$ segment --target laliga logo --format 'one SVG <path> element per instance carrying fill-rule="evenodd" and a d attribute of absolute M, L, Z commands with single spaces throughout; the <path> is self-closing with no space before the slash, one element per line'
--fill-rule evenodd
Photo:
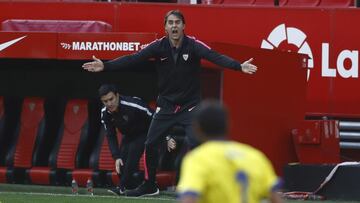
<path fill-rule="evenodd" d="M 287 40 L 287 43 L 290 44 L 295 45 L 298 49 L 297 53 L 306 54 L 309 56 L 308 62 L 307 79 L 308 80 L 309 80 L 310 74 L 310 68 L 314 68 L 313 56 L 312 52 L 308 44 L 305 40 L 307 36 L 300 30 L 296 28 L 292 27 L 285 27 L 285 24 L 281 24 L 273 29 L 266 40 L 265 39 L 262 41 L 261 48 L 267 49 L 271 49 L 278 48 L 279 46 L 282 42 Z"/>
<path fill-rule="evenodd" d="M 313 55 L 309 45 L 305 40 L 307 36 L 300 30 L 296 28 L 292 27 L 285 27 L 285 24 L 281 24 L 273 29 L 269 35 L 267 39 L 262 41 L 261 48 L 267 49 L 271 49 L 278 48 L 282 42 L 287 40 L 287 43 L 294 45 L 298 48 L 297 52 L 303 54 L 307 54 L 309 57 L 308 63 L 307 80 L 309 80 L 310 74 L 310 68 L 314 67 Z M 336 62 L 336 68 L 331 68 L 329 65 L 329 55 L 330 49 L 329 43 L 322 43 L 321 50 L 321 77 L 337 77 L 337 73 L 343 78 L 358 78 L 358 56 L 358 50 L 343 50 L 338 54 Z M 347 58 L 351 62 L 351 66 L 347 67 L 343 66 Z"/>

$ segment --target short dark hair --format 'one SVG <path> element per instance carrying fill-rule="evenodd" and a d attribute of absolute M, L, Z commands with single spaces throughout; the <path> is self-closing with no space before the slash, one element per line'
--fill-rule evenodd
<path fill-rule="evenodd" d="M 118 89 L 117 89 L 116 85 L 110 84 L 104 84 L 102 85 L 101 85 L 98 91 L 99 97 L 101 97 L 111 92 L 115 93 L 114 94 L 118 93 Z"/>
<path fill-rule="evenodd" d="M 205 100 L 197 107 L 194 113 L 193 121 L 197 123 L 199 128 L 207 137 L 224 136 L 227 134 L 228 126 L 228 112 L 226 108 L 219 101 L 213 100 Z"/>
<path fill-rule="evenodd" d="M 168 12 L 167 13 L 164 18 L 164 25 L 166 25 L 167 20 L 170 15 L 174 15 L 180 19 L 182 19 L 180 20 L 184 23 L 182 24 L 185 24 L 185 20 L 184 16 L 180 10 L 171 10 Z"/>

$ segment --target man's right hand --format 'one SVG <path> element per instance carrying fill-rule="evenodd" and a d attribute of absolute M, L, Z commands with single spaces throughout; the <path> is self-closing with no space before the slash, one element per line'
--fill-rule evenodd
<path fill-rule="evenodd" d="M 86 63 L 82 65 L 83 69 L 91 72 L 99 72 L 104 70 L 104 63 L 99 59 L 94 56 L 93 55 L 93 59 L 94 61 Z"/>
<path fill-rule="evenodd" d="M 123 162 L 122 159 L 118 158 L 120 159 L 116 159 L 115 164 L 115 168 L 117 173 L 120 174 L 121 174 L 120 167 L 123 166 Z"/>

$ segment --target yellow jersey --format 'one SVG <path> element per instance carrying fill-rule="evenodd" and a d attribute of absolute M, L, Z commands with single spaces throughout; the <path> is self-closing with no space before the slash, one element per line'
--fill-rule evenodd
<path fill-rule="evenodd" d="M 263 199 L 269 197 L 270 193 L 280 185 L 277 177 L 270 162 L 262 152 L 248 145 L 239 143 L 234 141 L 223 141 L 209 141 L 201 145 L 186 155 L 182 164 L 179 183 L 177 189 L 178 195 L 193 195 L 199 197 L 199 202 L 214 203 L 258 203 Z"/>

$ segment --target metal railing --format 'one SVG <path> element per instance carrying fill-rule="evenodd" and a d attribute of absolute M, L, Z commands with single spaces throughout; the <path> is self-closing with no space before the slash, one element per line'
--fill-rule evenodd
<path fill-rule="evenodd" d="M 340 148 L 343 149 L 360 149 L 360 121 L 340 121 L 339 127 L 340 133 Z"/>

